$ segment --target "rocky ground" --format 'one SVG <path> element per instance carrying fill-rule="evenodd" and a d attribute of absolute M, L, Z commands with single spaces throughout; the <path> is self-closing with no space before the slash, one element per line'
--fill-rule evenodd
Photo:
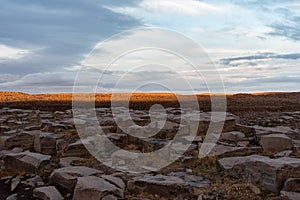
<path fill-rule="evenodd" d="M 141 140 L 127 134 L 116 125 L 110 109 L 104 107 L 109 107 L 110 95 L 96 95 L 96 105 L 101 108 L 96 109 L 97 119 L 108 138 L 116 145 L 131 152 L 143 153 L 156 151 L 164 146 L 173 139 L 177 132 L 182 129 L 182 124 L 190 130 L 191 122 L 198 124 L 197 137 L 189 137 L 189 131 L 175 150 L 180 152 L 185 145 L 192 143 L 188 150 L 176 162 L 156 172 L 152 172 L 144 163 L 135 163 L 137 157 L 132 157 L 119 153 L 113 154 L 112 159 L 117 158 L 119 166 L 126 171 L 130 170 L 126 164 L 133 163 L 141 166 L 149 171 L 144 174 L 131 173 L 112 169 L 98 161 L 86 150 L 85 146 L 93 143 L 95 139 L 88 134 L 81 141 L 73 122 L 89 127 L 88 131 L 96 131 L 88 123 L 96 120 L 87 113 L 77 116 L 74 120 L 71 108 L 72 95 L 68 94 L 54 95 L 31 95 L 19 93 L 0 93 L 0 116 L 0 199 L 299 199 L 300 173 L 300 142 L 299 138 L 300 116 L 300 93 L 237 94 L 227 96 L 227 110 L 233 114 L 227 113 L 224 129 L 218 142 L 210 153 L 203 158 L 197 157 L 201 148 L 210 122 L 210 101 L 208 95 L 199 95 L 199 101 L 200 109 L 206 112 L 198 112 L 194 110 L 181 110 L 177 108 L 177 104 L 175 95 L 161 94 L 135 94 L 131 100 L 131 107 L 130 114 L 136 124 L 143 126 L 150 124 L 149 109 L 155 102 L 167 107 L 167 122 L 159 133 L 153 137 L 146 140 Z M 131 120 L 122 116 L 120 121 L 129 127 L 128 132 L 132 133 L 137 132 L 135 127 L 126 123 Z M 153 162 L 160 162 L 159 158 L 155 158 Z M 120 108 L 118 113 L 122 113 L 124 109 Z M 186 123 L 181 122 L 181 118 L 185 119 Z M 201 120 L 196 120 L 199 115 Z"/>
<path fill-rule="evenodd" d="M 192 120 L 199 116 L 197 137 L 192 138 L 187 135 L 180 146 L 192 141 L 192 144 L 182 157 L 169 166 L 158 171 L 139 174 L 114 170 L 101 163 L 91 156 L 83 144 L 87 145 L 94 141 L 87 136 L 85 140 L 79 139 L 74 123 L 85 124 L 93 119 L 88 114 L 77 116 L 74 120 L 72 110 L 58 111 L 49 111 L 16 109 L 3 107 L 0 111 L 0 198 L 9 200 L 18 199 L 81 199 L 175 199 L 296 199 L 300 199 L 300 136 L 299 127 L 300 111 L 283 112 L 257 117 L 246 123 L 237 116 L 228 112 L 223 131 L 218 142 L 210 153 L 203 158 L 199 158 L 198 154 L 210 122 L 210 113 L 191 110 L 181 110 L 177 108 L 167 108 L 167 122 L 158 134 L 148 140 L 141 140 L 127 134 L 118 128 L 112 117 L 111 109 L 101 108 L 96 109 L 97 118 L 107 137 L 116 145 L 129 151 L 140 152 L 151 152 L 162 148 L 168 141 L 172 140 L 180 128 L 181 119 Z M 129 111 L 133 120 L 141 126 L 149 124 L 149 110 L 133 110 Z M 134 162 L 134 158 L 123 157 L 119 154 L 118 159 L 125 162 Z M 129 119 L 123 118 L 124 123 Z M 121 113 L 123 108 L 118 108 Z"/>

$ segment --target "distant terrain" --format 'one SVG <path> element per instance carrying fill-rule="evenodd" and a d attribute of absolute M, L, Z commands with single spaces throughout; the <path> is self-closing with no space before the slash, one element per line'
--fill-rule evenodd
<path fill-rule="evenodd" d="M 276 113 L 295 111 L 300 111 L 300 92 L 266 92 L 268 93 L 238 94 L 227 94 L 227 111 L 240 116 L 242 124 L 260 124 L 259 118 L 263 118 L 276 117 Z M 72 94 L 28 94 L 17 92 L 0 92 L 0 108 L 5 107 L 27 109 L 35 109 L 49 111 L 63 111 L 72 108 Z M 179 107 L 179 105 L 175 94 L 165 93 L 133 93 L 131 97 L 130 108 L 135 109 L 149 109 L 154 104 L 160 104 L 166 107 Z M 199 94 L 198 97 L 200 110 L 206 111 L 210 111 L 211 107 L 211 99 L 209 94 Z M 96 107 L 110 107 L 111 98 L 112 94 L 96 94 Z M 191 97 L 187 95 L 179 95 L 187 100 Z M 82 101 L 88 101 L 84 97 Z"/>

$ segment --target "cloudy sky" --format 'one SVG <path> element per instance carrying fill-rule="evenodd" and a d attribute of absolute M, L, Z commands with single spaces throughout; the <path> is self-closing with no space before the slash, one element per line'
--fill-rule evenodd
<path fill-rule="evenodd" d="M 99 51 L 97 56 L 113 55 L 123 49 L 146 45 L 140 40 L 147 41 L 148 47 L 155 44 L 168 45 L 172 51 L 181 51 L 191 57 L 197 56 L 183 40 L 168 39 L 168 34 L 158 36 L 152 32 L 143 31 L 136 34 L 122 34 L 117 37 L 113 35 L 126 31 L 152 27 L 158 27 L 178 34 L 198 44 L 207 54 L 211 62 L 207 62 L 206 58 L 195 64 L 205 64 L 205 68 L 216 69 L 224 83 L 225 93 L 273 91 L 300 91 L 300 2 L 296 0 L 263 0 L 227 0 L 221 1 L 213 0 L 209 1 L 187 0 L 124 0 L 120 1 L 102 0 L 2 0 L 0 10 L 0 91 L 18 91 L 30 93 L 47 93 L 72 92 L 76 76 L 79 70 L 84 70 L 84 62 L 90 58 L 91 51 L 108 39 L 114 38 L 108 51 Z M 191 92 L 183 85 L 178 77 L 184 77 L 197 93 L 207 92 L 206 83 L 215 88 L 214 92 L 223 92 L 216 83 L 216 77 L 211 73 L 201 73 L 210 78 L 204 81 L 190 66 L 169 54 L 155 51 L 152 49 L 133 53 L 115 63 L 109 70 L 104 67 L 108 60 L 98 69 L 105 74 L 97 89 L 98 92 L 127 91 L 160 91 L 165 86 L 174 91 L 182 93 L 187 93 Z M 94 69 L 83 74 L 81 78 L 82 90 L 99 79 L 98 74 L 93 72 Z M 125 45 L 124 40 L 128 41 L 128 36 L 134 44 Z M 142 65 L 135 60 L 142 60 L 143 66 L 135 68 Z M 153 58 L 147 62 L 148 57 Z"/>

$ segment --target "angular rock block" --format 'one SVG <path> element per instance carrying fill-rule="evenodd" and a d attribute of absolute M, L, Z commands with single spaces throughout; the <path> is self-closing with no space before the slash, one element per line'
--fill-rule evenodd
<path fill-rule="evenodd" d="M 43 154 L 52 155 L 57 153 L 56 148 L 56 141 L 59 139 L 63 138 L 64 135 L 60 134 L 49 133 L 43 132 L 39 132 L 39 133 L 35 135 L 34 144 L 34 149 L 35 151 Z"/>
<path fill-rule="evenodd" d="M 25 151 L 27 152 L 15 153 L 10 153 L 5 155 L 3 159 L 4 161 L 5 168 L 6 170 L 15 172 L 24 171 L 28 173 L 35 173 L 41 171 L 50 167 L 51 161 L 50 162 L 51 156 L 35 153 L 31 153 L 33 152 Z"/>
<path fill-rule="evenodd" d="M 260 137 L 260 144 L 265 152 L 273 153 L 277 153 L 286 150 L 292 150 L 293 146 L 293 142 L 292 139 L 287 136 L 283 134 L 272 134 L 268 135 L 265 135 Z"/>
<path fill-rule="evenodd" d="M 21 132 L 23 133 L 12 134 L 14 135 L 2 136 L 0 138 L 0 150 L 6 150 L 11 149 L 17 147 L 19 147 L 25 150 L 28 150 L 33 148 L 34 140 L 35 135 L 29 132 Z"/>
<path fill-rule="evenodd" d="M 115 185 L 102 178 L 93 176 L 90 176 L 86 177 L 79 177 L 76 186 L 74 190 L 73 200 L 83 200 L 81 199 L 97 200 L 101 199 L 107 195 L 108 194 L 112 194 L 117 196 L 121 198 L 124 197 L 124 191 L 119 188 Z"/>
<path fill-rule="evenodd" d="M 258 183 L 265 187 L 268 190 L 274 192 L 279 192 L 281 187 L 287 179 L 295 177 L 300 177 L 300 159 L 294 158 L 290 158 L 284 157 L 276 159 L 271 159 L 268 157 L 256 155 L 250 155 L 252 156 L 241 157 L 237 157 L 223 158 L 218 161 L 220 168 L 224 170 L 226 175 L 237 178 L 242 178 L 246 181 L 254 183 Z"/>
<path fill-rule="evenodd" d="M 187 174 L 183 172 L 176 172 L 178 173 L 173 173 L 166 175 L 147 175 L 140 177 L 135 178 L 128 182 L 127 189 L 132 193 L 146 193 L 159 196 L 161 198 L 166 198 L 171 199 L 181 195 L 188 198 L 192 198 L 198 195 L 198 191 L 204 189 L 210 185 L 210 181 L 200 176 L 196 176 Z"/>
<path fill-rule="evenodd" d="M 66 189 L 66 190 L 70 191 L 74 189 L 78 178 L 81 177 L 85 177 L 93 175 L 98 175 L 103 173 L 103 172 L 98 170 L 86 167 L 80 166 L 76 167 L 67 167 L 56 169 L 54 170 L 50 176 L 50 182 L 57 185 L 62 188 Z"/>
<path fill-rule="evenodd" d="M 40 199 L 47 200 L 62 200 L 64 199 L 58 190 L 53 186 L 47 186 L 43 187 L 35 188 L 33 191 L 33 197 Z"/>

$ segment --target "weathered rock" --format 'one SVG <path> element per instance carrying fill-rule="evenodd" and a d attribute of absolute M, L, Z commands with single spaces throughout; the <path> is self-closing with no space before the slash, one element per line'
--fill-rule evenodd
<path fill-rule="evenodd" d="M 101 199 L 109 193 L 114 194 L 120 197 L 121 197 L 118 188 L 114 185 L 110 183 L 102 178 L 97 177 L 93 176 L 90 176 L 86 177 L 79 177 L 75 188 L 74 193 L 73 200 L 79 200 L 86 199 L 93 200 L 97 200 Z"/>
<path fill-rule="evenodd" d="M 131 180 L 128 183 L 127 189 L 132 193 L 146 193 L 170 199 L 176 197 L 180 194 L 186 197 L 193 197 L 198 195 L 199 190 L 203 189 L 202 190 L 210 185 L 210 182 L 202 177 L 198 176 L 190 175 L 183 172 L 177 173 L 172 173 L 168 175 L 158 175 L 154 176 L 150 175 L 146 175 L 142 177 L 138 177 Z"/>
<path fill-rule="evenodd" d="M 249 126 L 238 124 L 237 123 L 235 127 L 237 131 L 244 133 L 246 137 L 254 137 L 256 135 L 255 128 L 253 126 Z"/>
<path fill-rule="evenodd" d="M 40 176 L 37 176 L 30 178 L 24 181 L 22 181 L 22 184 L 26 186 L 34 187 L 39 186 L 43 186 L 45 184 L 43 180 Z"/>
<path fill-rule="evenodd" d="M 90 142 L 93 142 L 94 140 L 91 136 L 90 138 L 78 140 L 77 142 L 69 144 L 65 150 L 64 149 L 63 156 L 67 157 L 71 157 L 73 156 L 78 157 L 83 156 L 89 156 L 90 154 L 86 148 L 85 145 L 90 145 Z"/>
<path fill-rule="evenodd" d="M 98 170 L 86 167 L 80 166 L 76 166 L 78 167 L 67 167 L 63 168 L 55 169 L 50 176 L 50 182 L 56 184 L 60 187 L 65 189 L 70 190 L 74 189 L 74 188 L 76 184 L 78 176 L 79 177 L 85 177 L 93 175 L 98 175 L 103 173 L 103 172 Z"/>
<path fill-rule="evenodd" d="M 230 157 L 237 156 L 245 156 L 262 152 L 262 148 L 260 147 L 242 147 L 228 146 L 216 144 L 208 155 L 209 156 L 215 156 L 218 158 Z M 201 145 L 199 145 L 199 148 L 201 148 Z"/>
<path fill-rule="evenodd" d="M 285 199 L 287 198 L 289 200 L 299 200 L 300 198 L 300 193 L 294 192 L 281 191 L 280 194 L 280 196 L 284 197 Z"/>
<path fill-rule="evenodd" d="M 300 192 L 300 178 L 289 178 L 291 179 L 287 179 L 284 185 L 284 189 L 283 189 L 284 191 L 293 192 Z"/>
<path fill-rule="evenodd" d="M 265 135 L 260 137 L 260 144 L 265 152 L 276 153 L 286 150 L 292 150 L 293 146 L 293 142 L 292 139 L 287 136 L 283 134 L 271 134 L 269 135 Z"/>
<path fill-rule="evenodd" d="M 44 200 L 62 200 L 64 199 L 58 190 L 53 186 L 47 186 L 43 187 L 35 188 L 33 191 L 33 196 L 36 198 Z"/>
<path fill-rule="evenodd" d="M 293 139 L 300 139 L 300 133 L 294 130 L 289 127 L 282 126 L 274 127 L 268 127 L 254 126 L 256 134 L 256 135 L 260 136 L 264 135 L 277 134 L 283 134 Z"/>
<path fill-rule="evenodd" d="M 19 147 L 25 150 L 31 149 L 33 146 L 34 138 L 34 134 L 33 134 L 29 132 L 21 132 L 23 133 L 18 133 L 13 135 L 1 136 L 0 139 L 0 150 L 7 149 L 11 149 L 15 147 Z"/>
<path fill-rule="evenodd" d="M 57 154 L 62 155 L 65 150 L 66 150 L 69 145 L 68 141 L 64 139 L 58 139 L 56 142 L 56 146 Z"/>
<path fill-rule="evenodd" d="M 254 183 L 259 183 L 267 189 L 273 192 L 279 192 L 279 190 L 287 178 L 300 177 L 300 159 L 283 157 L 276 159 L 271 159 L 265 156 L 251 155 L 252 156 L 241 157 L 237 157 L 223 158 L 218 161 L 220 168 L 224 170 L 226 175 L 238 178 L 242 178 L 247 181 Z"/>
<path fill-rule="evenodd" d="M 237 142 L 243 140 L 245 140 L 245 134 L 241 132 L 237 131 L 233 131 L 231 132 L 223 132 L 220 137 L 219 139 L 222 141 L 222 140 L 232 142 Z"/>
<path fill-rule="evenodd" d="M 51 156 L 35 153 L 30 152 L 28 151 L 24 151 L 26 152 L 16 153 L 10 153 L 5 155 L 3 159 L 4 161 L 5 169 L 9 171 L 17 172 L 20 171 L 24 171 L 30 173 L 35 173 L 43 170 L 49 167 L 50 167 L 51 161 L 50 162 Z"/>
<path fill-rule="evenodd" d="M 117 177 L 110 175 L 102 175 L 101 178 L 102 178 L 118 187 L 119 188 L 124 190 L 126 186 L 123 180 Z"/>
<path fill-rule="evenodd" d="M 56 153 L 56 142 L 57 140 L 62 138 L 63 136 L 62 134 L 58 134 L 42 132 L 37 132 L 37 133 L 35 136 L 34 143 L 34 147 L 35 151 L 44 154 L 51 155 Z"/>

